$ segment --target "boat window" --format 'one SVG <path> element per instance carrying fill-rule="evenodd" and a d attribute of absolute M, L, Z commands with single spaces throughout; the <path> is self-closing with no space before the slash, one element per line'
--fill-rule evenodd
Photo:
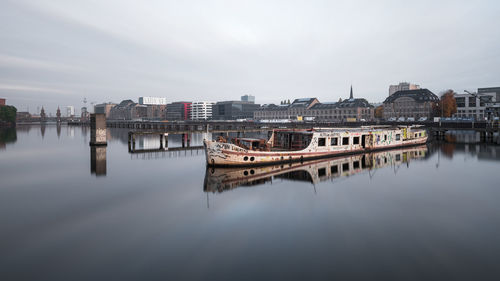
<path fill-rule="evenodd" d="M 384 141 L 387 141 L 387 135 L 384 135 Z"/>
<path fill-rule="evenodd" d="M 354 161 L 353 164 L 353 168 L 355 169 L 359 169 L 360 165 L 359 161 Z"/>
<path fill-rule="evenodd" d="M 331 166 L 331 173 L 333 174 L 337 174 L 338 172 L 338 165 L 333 165 L 335 166 Z"/>
<path fill-rule="evenodd" d="M 318 138 L 318 146 L 326 146 L 326 138 Z"/>
<path fill-rule="evenodd" d="M 326 174 L 326 168 L 321 168 L 319 169 L 318 170 L 318 176 L 321 177 L 325 176 Z"/>
<path fill-rule="evenodd" d="M 342 140 L 342 145 L 349 145 L 349 137 L 343 137 Z"/>
<path fill-rule="evenodd" d="M 335 146 L 338 145 L 338 138 L 336 137 L 332 137 L 331 140 L 331 146 Z"/>
<path fill-rule="evenodd" d="M 349 171 L 349 163 L 345 163 L 343 164 L 342 165 L 342 171 Z"/>
<path fill-rule="evenodd" d="M 396 134 L 396 138 L 395 136 L 396 141 L 399 141 L 400 139 L 400 134 Z"/>
<path fill-rule="evenodd" d="M 353 137 L 353 143 L 354 145 L 359 144 L 359 139 L 360 139 L 358 135 L 357 137 Z"/>

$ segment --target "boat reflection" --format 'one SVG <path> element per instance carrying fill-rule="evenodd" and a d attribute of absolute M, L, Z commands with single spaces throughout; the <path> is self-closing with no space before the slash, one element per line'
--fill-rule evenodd
<path fill-rule="evenodd" d="M 235 168 L 207 168 L 204 183 L 204 191 L 207 192 L 219 193 L 242 186 L 252 186 L 270 182 L 274 179 L 282 179 L 307 182 L 314 184 L 331 179 L 351 176 L 365 171 L 369 171 L 383 167 L 389 166 L 393 166 L 397 167 L 403 164 L 408 165 L 411 160 L 427 158 L 427 145 L 422 145 L 414 147 L 353 155 L 348 156 L 306 161 L 302 163 L 294 163 L 270 166 L 259 167 Z"/>

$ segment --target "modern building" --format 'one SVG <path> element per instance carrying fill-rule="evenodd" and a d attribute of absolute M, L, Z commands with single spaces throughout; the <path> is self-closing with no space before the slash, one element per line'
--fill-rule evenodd
<path fill-rule="evenodd" d="M 476 120 L 484 120 L 496 115 L 494 111 L 495 105 L 497 101 L 497 94 L 494 92 L 488 92 L 482 91 L 482 93 L 478 93 L 455 94 L 455 98 L 457 106 L 457 112 L 453 115 L 456 117 L 462 117 L 473 118 Z"/>
<path fill-rule="evenodd" d="M 255 103 L 255 97 L 252 95 L 244 95 L 242 96 L 241 97 L 241 101 L 243 101 Z"/>
<path fill-rule="evenodd" d="M 397 85 L 390 85 L 389 88 L 389 96 L 390 96 L 396 92 L 399 91 L 417 90 L 421 88 L 419 87 L 421 86 L 407 82 L 401 82 Z"/>
<path fill-rule="evenodd" d="M 112 103 L 101 103 L 103 104 L 98 104 L 94 106 L 94 113 L 106 114 L 106 118 L 109 118 L 110 114 L 112 108 L 118 104 Z"/>
<path fill-rule="evenodd" d="M 66 106 L 66 117 L 74 117 L 75 113 L 75 111 L 74 106 Z"/>
<path fill-rule="evenodd" d="M 166 105 L 166 119 L 170 121 L 179 120 L 187 120 L 190 118 L 191 110 L 191 106 L 192 102 L 187 102 L 183 101 L 179 102 L 174 102 Z"/>
<path fill-rule="evenodd" d="M 191 120 L 207 120 L 212 119 L 213 105 L 215 105 L 215 102 L 204 101 L 201 101 L 197 102 L 193 102 L 191 106 Z"/>
<path fill-rule="evenodd" d="M 416 90 L 404 90 L 395 92 L 386 99 L 383 104 L 383 108 L 384 112 L 383 115 L 385 119 L 392 118 L 398 118 L 402 117 L 407 118 L 412 117 L 416 120 L 422 117 L 425 117 L 429 119 L 433 117 L 433 107 L 439 102 L 439 98 L 433 93 L 427 89 L 420 89 Z"/>
<path fill-rule="evenodd" d="M 139 104 L 144 105 L 167 105 L 167 99 L 163 97 L 139 97 Z"/>
<path fill-rule="evenodd" d="M 212 115 L 212 119 L 217 120 L 225 120 L 248 119 L 254 119 L 254 112 L 260 108 L 260 105 L 253 102 L 241 101 L 221 101 L 223 102 L 218 102 L 213 106 Z"/>
<path fill-rule="evenodd" d="M 485 113 L 485 117 L 489 120 L 500 117 L 500 87 L 491 87 L 487 88 L 478 88 L 478 94 L 480 95 L 487 94 L 491 94 L 495 93 L 496 95 L 496 100 L 497 101 L 492 104 L 486 106 Z"/>
<path fill-rule="evenodd" d="M 131 100 L 123 100 L 121 103 L 111 108 L 109 116 L 109 119 L 118 120 L 130 120 L 147 118 L 147 106 L 136 103 Z"/>
<path fill-rule="evenodd" d="M 500 87 L 490 87 L 486 88 L 478 88 L 477 94 L 490 94 L 494 93 L 496 96 L 496 101 L 499 102 L 500 102 Z"/>

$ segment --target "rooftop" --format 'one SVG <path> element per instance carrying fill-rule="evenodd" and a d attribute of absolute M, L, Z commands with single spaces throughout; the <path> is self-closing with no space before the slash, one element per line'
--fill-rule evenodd
<path fill-rule="evenodd" d="M 395 99 L 403 97 L 408 97 L 413 99 L 417 102 L 438 101 L 439 101 L 439 98 L 433 93 L 430 90 L 426 89 L 418 89 L 416 90 L 409 90 L 397 91 L 397 92 L 385 99 L 384 103 L 390 103 L 394 102 Z"/>

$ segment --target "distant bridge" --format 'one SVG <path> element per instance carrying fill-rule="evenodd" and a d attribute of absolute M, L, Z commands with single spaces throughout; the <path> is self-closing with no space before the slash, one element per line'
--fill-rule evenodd
<path fill-rule="evenodd" d="M 151 121 L 125 121 L 107 120 L 107 126 L 111 128 L 125 128 L 133 130 L 131 131 L 161 132 L 181 134 L 185 133 L 202 132 L 222 133 L 229 132 L 242 132 L 261 131 L 284 128 L 293 129 L 307 129 L 315 127 L 354 127 L 378 125 L 388 125 L 392 126 L 403 125 L 421 125 L 432 130 L 438 131 L 459 130 L 474 130 L 476 131 L 490 133 L 499 131 L 499 125 L 498 121 L 493 122 L 432 122 L 428 121 L 424 122 L 331 122 L 299 122 L 277 123 L 266 123 L 246 121 L 245 122 L 229 121 L 175 121 L 171 122 Z"/>

